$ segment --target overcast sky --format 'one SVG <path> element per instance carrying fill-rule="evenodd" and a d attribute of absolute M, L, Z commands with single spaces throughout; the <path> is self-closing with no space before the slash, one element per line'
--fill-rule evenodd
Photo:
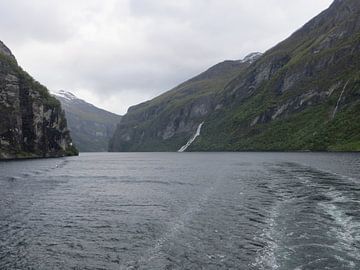
<path fill-rule="evenodd" d="M 169 89 L 225 59 L 240 59 L 254 51 L 264 52 L 285 38 L 331 4 L 332 0 L 164 0 L 0 0 L 0 38 L 14 53 L 20 65 L 36 79 L 53 91 L 64 89 L 102 108 L 121 114 L 125 113 L 128 107 L 149 99 Z"/>

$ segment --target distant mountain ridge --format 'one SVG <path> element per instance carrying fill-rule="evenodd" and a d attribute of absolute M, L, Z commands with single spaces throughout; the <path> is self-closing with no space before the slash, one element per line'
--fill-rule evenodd
<path fill-rule="evenodd" d="M 177 151 L 193 137 L 202 121 L 201 133 L 187 150 L 192 151 L 251 151 L 255 150 L 276 151 L 304 150 L 333 151 L 360 151 L 360 0 L 335 0 L 331 6 L 306 24 L 287 39 L 250 62 L 228 61 L 215 66 L 202 74 L 152 100 L 130 108 L 119 125 L 109 146 L 111 151 Z"/>
<path fill-rule="evenodd" d="M 109 141 L 115 130 L 116 126 L 121 121 L 121 116 L 99 108 L 77 97 L 69 91 L 61 90 L 53 94 L 61 103 L 65 111 L 66 116 L 68 120 L 68 124 L 75 144 L 81 152 L 107 152 Z"/>

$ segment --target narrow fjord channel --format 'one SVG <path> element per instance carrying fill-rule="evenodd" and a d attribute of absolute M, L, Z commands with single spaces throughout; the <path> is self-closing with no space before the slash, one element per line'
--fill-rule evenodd
<path fill-rule="evenodd" d="M 0 162 L 0 269 L 298 269 L 360 269 L 360 154 L 304 153 L 130 153 L 105 154 L 82 154 L 78 157 L 10 162 Z"/>

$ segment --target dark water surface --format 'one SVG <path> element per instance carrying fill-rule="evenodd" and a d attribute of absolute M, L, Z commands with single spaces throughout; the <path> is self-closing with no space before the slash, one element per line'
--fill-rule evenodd
<path fill-rule="evenodd" d="M 105 154 L 83 154 L 79 157 L 11 162 L 0 162 L 0 269 L 297 269 L 360 269 L 360 154 L 277 153 L 137 153 Z"/>

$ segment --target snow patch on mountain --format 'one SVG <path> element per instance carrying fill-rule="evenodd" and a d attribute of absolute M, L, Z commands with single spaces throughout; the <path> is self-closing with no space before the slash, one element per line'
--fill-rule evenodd
<path fill-rule="evenodd" d="M 261 56 L 262 56 L 262 53 L 260 52 L 253 52 L 255 53 L 251 53 L 244 58 L 245 59 L 240 60 L 241 63 L 250 63 L 250 64 L 254 62 Z"/>
<path fill-rule="evenodd" d="M 78 99 L 75 95 L 70 92 L 64 90 L 60 90 L 57 92 L 53 92 L 52 94 L 56 96 L 57 96 L 69 101 L 77 100 Z"/>

